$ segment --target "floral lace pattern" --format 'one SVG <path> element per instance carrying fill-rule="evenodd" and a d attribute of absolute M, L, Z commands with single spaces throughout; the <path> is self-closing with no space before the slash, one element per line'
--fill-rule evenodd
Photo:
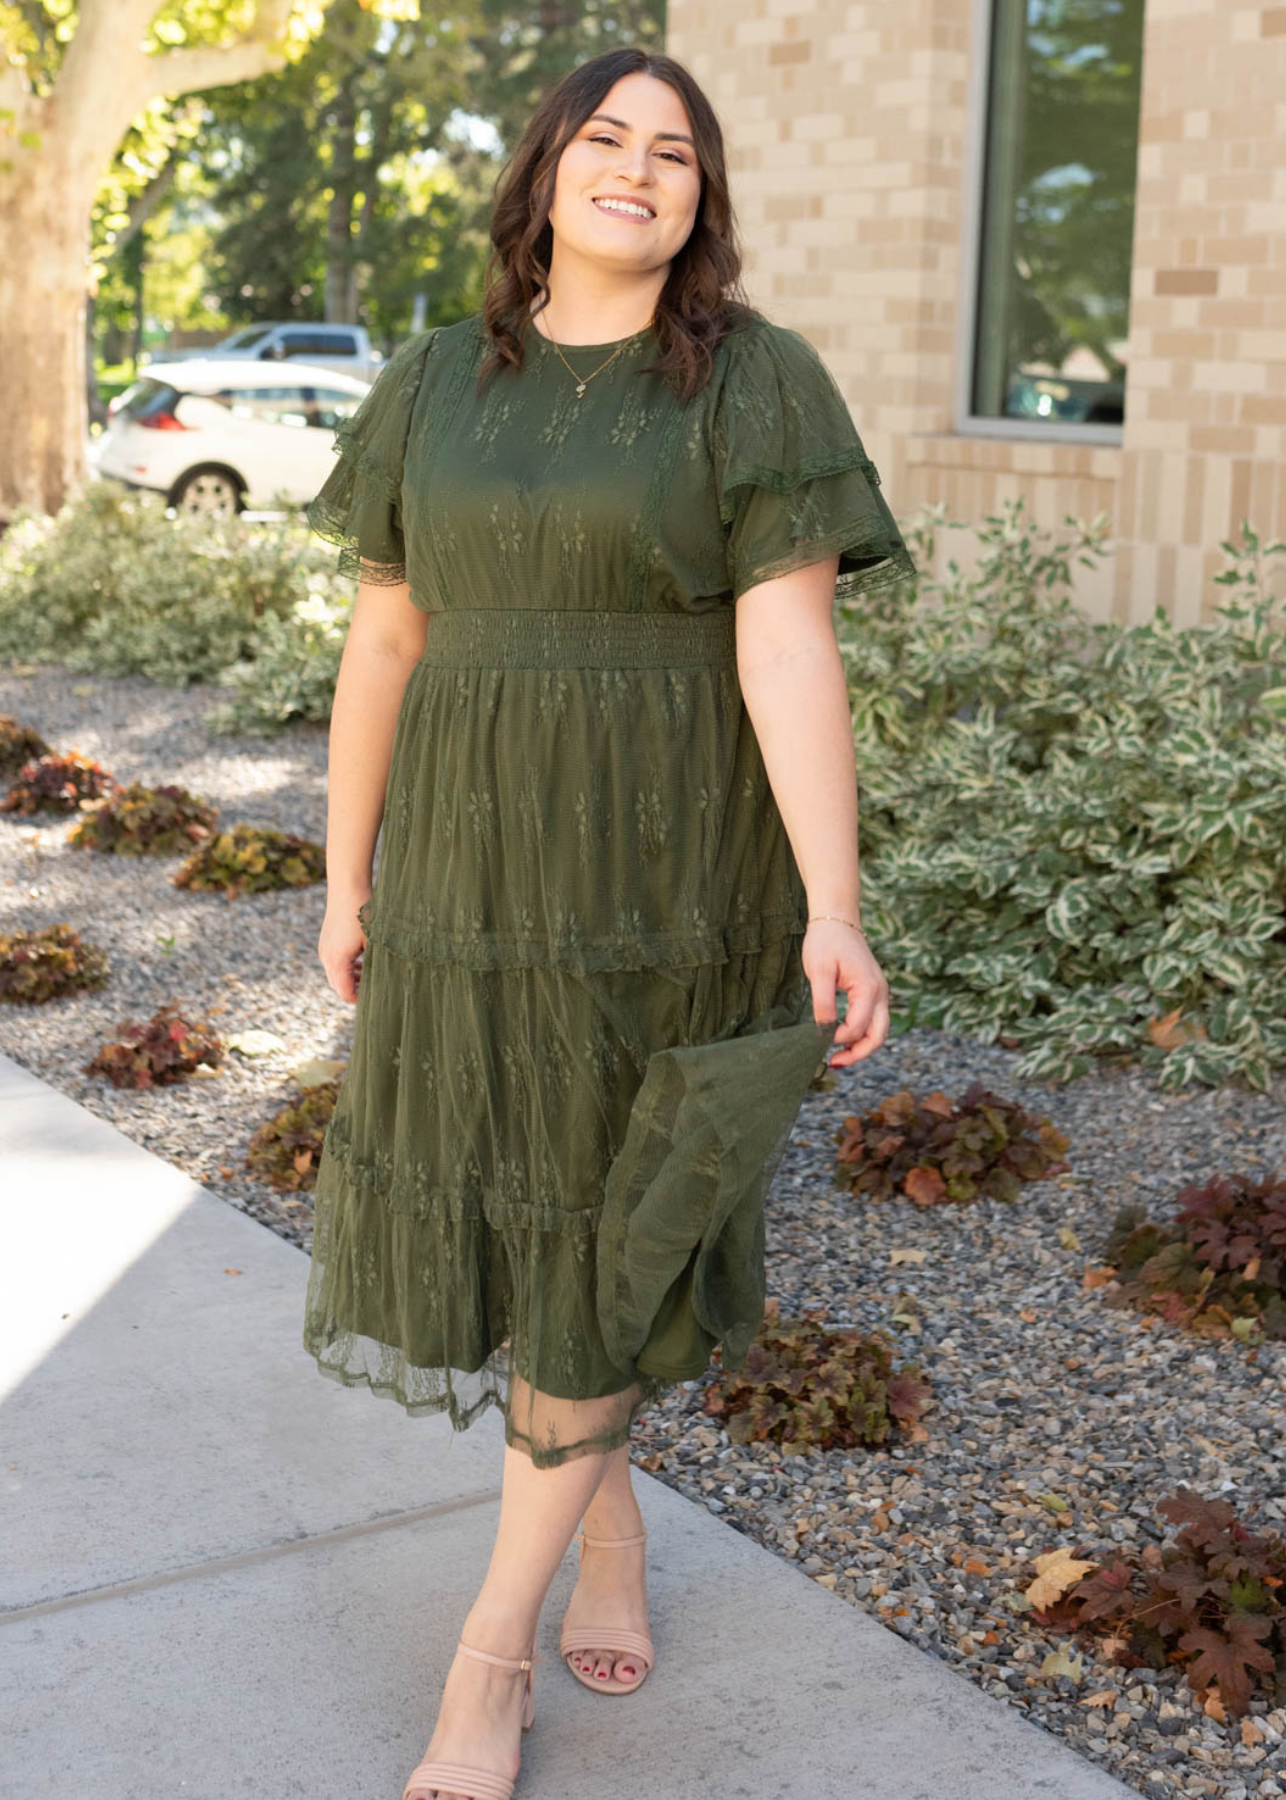
<path fill-rule="evenodd" d="M 737 681 L 735 602 L 749 586 L 838 551 L 842 591 L 893 583 L 915 573 L 838 389 L 807 340 L 761 319 L 720 346 L 710 387 L 686 406 L 646 367 L 655 346 L 644 333 L 580 396 L 546 340 L 531 343 L 526 366 L 476 389 L 485 344 L 476 318 L 416 336 L 396 353 L 338 439 L 339 460 L 308 514 L 348 571 L 380 585 L 403 580 L 427 617 L 424 653 L 403 689 L 391 751 L 373 892 L 357 913 L 366 939 L 352 1050 L 319 1167 L 304 1344 L 326 1374 L 466 1425 L 489 1405 L 503 1409 L 506 1437 L 542 1467 L 625 1443 L 632 1420 L 672 1382 L 701 1374 L 714 1344 L 738 1359 L 760 1322 L 764 1193 L 835 1024 L 816 1025 L 800 958 L 807 899 Z"/>

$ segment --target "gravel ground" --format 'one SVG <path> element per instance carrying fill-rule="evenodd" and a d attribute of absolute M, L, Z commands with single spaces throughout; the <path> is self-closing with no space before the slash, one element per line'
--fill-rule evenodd
<path fill-rule="evenodd" d="M 1015 1078 L 1016 1052 L 918 1029 L 809 1094 L 768 1202 L 768 1283 L 787 1313 L 825 1306 L 830 1323 L 882 1329 L 933 1384 L 927 1441 L 875 1452 L 819 1452 L 783 1459 L 771 1446 L 736 1447 L 701 1409 L 704 1382 L 685 1383 L 638 1423 L 632 1452 L 639 1464 L 1105 1767 L 1144 1795 L 1260 1800 L 1286 1795 L 1286 1709 L 1255 1704 L 1248 1719 L 1219 1723 L 1197 1707 L 1179 1671 L 1120 1671 L 1086 1652 L 1079 1681 L 1038 1675 L 1045 1654 L 1072 1641 L 1041 1633 L 1008 1604 L 1034 1579 L 1036 1555 L 1082 1545 L 1091 1557 L 1170 1536 L 1155 1503 L 1182 1484 L 1229 1499 L 1253 1528 L 1286 1531 L 1286 1344 L 1247 1349 L 1148 1326 L 1082 1285 L 1120 1205 L 1138 1201 L 1163 1218 L 1179 1188 L 1215 1172 L 1286 1167 L 1286 1077 L 1265 1094 L 1230 1089 L 1167 1095 L 1144 1070 L 1105 1072 L 1059 1087 Z M 65 819 L 0 817 L 0 929 L 68 920 L 108 950 L 113 983 L 101 993 L 38 1007 L 0 1007 L 0 1049 L 306 1251 L 312 1222 L 307 1197 L 278 1196 L 243 1173 L 252 1131 L 297 1091 L 289 1071 L 308 1058 L 347 1056 L 353 1011 L 328 988 L 314 953 L 325 899 L 322 887 L 234 902 L 180 892 L 163 879 L 178 865 L 68 851 Z M 324 837 L 326 729 L 299 725 L 279 739 L 213 736 L 201 722 L 218 689 L 167 690 L 142 679 L 94 680 L 44 668 L 26 675 L 0 671 L 0 710 L 41 731 L 55 747 L 97 757 L 121 780 L 178 781 L 219 805 L 223 824 L 241 820 Z M 909 1202 L 859 1203 L 831 1185 L 835 1134 L 844 1118 L 902 1087 L 958 1093 L 975 1077 L 1051 1119 L 1070 1137 L 1070 1173 L 1025 1188 L 1018 1202 L 917 1210 Z M 118 1023 L 175 996 L 214 1016 L 224 1031 L 265 1027 L 286 1046 L 260 1059 L 231 1054 L 220 1076 L 149 1094 L 118 1091 L 81 1068 Z M 893 1249 L 924 1249 L 924 1263 L 891 1263 Z M 1038 1497 L 1053 1492 L 1070 1505 L 1056 1517 Z M 894 1312 L 914 1312 L 919 1327 L 891 1322 Z"/>

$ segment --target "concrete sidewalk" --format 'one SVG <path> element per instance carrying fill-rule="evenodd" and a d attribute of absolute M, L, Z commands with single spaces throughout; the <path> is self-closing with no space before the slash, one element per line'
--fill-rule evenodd
<path fill-rule="evenodd" d="M 465 1432 L 323 1379 L 299 1342 L 307 1260 L 293 1247 L 7 1059 L 0 1056 L 0 1466 L 5 1482 L 0 1581 L 0 1793 L 28 1800 L 232 1800 L 394 1800 L 423 1752 L 461 1622 L 477 1592 L 495 1531 L 503 1435 L 495 1412 Z M 599 1800 L 610 1791 L 664 1800 L 1104 1800 L 1134 1792 L 661 1482 L 634 1471 L 650 1541 L 650 1596 L 658 1665 L 638 1697 L 613 1702 L 580 1688 L 557 1660 L 558 1625 L 575 1578 L 571 1551 L 551 1589 L 541 1622 L 534 1727 L 525 1737 L 515 1800 Z"/>

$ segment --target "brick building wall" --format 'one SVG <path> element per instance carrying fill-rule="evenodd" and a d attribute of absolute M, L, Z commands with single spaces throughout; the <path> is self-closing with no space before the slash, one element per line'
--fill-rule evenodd
<path fill-rule="evenodd" d="M 1159 603 L 1178 625 L 1212 617 L 1221 539 L 1238 539 L 1243 518 L 1266 540 L 1286 537 L 1286 6 L 1238 5 L 1235 0 L 1146 0 L 1125 424 L 1100 442 L 1024 435 L 1017 419 L 1000 433 L 971 429 L 961 415 L 967 231 L 975 229 L 974 169 L 982 120 L 988 0 L 709 0 L 668 0 L 667 48 L 700 79 L 724 124 L 751 299 L 770 316 L 807 334 L 837 376 L 899 518 L 940 501 L 950 517 L 973 521 L 1020 493 L 1043 524 L 1106 513 L 1111 554 L 1096 572 L 1077 571 L 1077 598 L 1094 616 L 1143 621 Z M 970 533 L 941 536 L 942 552 L 969 567 Z"/>

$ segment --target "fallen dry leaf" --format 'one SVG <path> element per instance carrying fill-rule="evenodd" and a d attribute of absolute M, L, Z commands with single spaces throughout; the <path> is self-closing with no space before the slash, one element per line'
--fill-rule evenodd
<path fill-rule="evenodd" d="M 1076 1559 L 1065 1546 L 1034 1559 L 1039 1575 L 1023 1592 L 1034 1607 L 1043 1608 L 1053 1604 L 1098 1565 L 1093 1562 Z"/>
<path fill-rule="evenodd" d="M 1068 1645 L 1063 1645 L 1056 1651 L 1046 1656 L 1040 1666 L 1039 1672 L 1042 1679 L 1054 1679 L 1065 1676 L 1078 1683 L 1081 1679 L 1083 1672 L 1083 1658 L 1079 1655 L 1073 1655 Z"/>

